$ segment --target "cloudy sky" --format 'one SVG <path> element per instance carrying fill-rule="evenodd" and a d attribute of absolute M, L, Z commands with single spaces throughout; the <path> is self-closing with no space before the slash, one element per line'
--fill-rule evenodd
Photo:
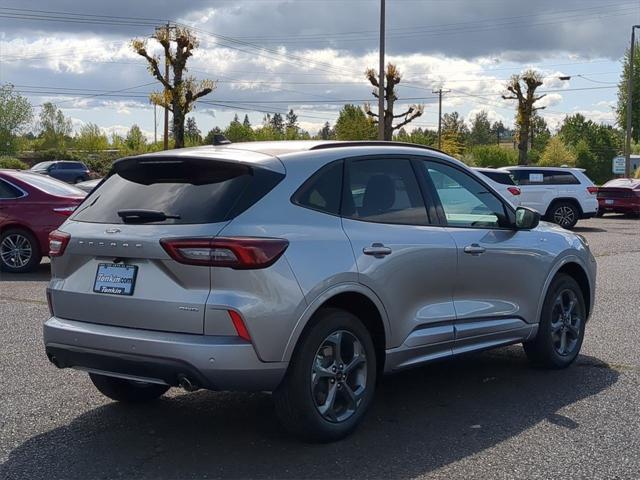
<path fill-rule="evenodd" d="M 37 106 L 49 100 L 57 103 L 79 128 L 84 122 L 95 122 L 107 132 L 124 132 L 135 122 L 152 138 L 155 113 L 146 96 L 157 86 L 147 71 L 144 60 L 130 51 L 129 42 L 133 37 L 147 38 L 158 24 L 169 21 L 192 26 L 202 43 L 189 65 L 193 75 L 218 81 L 216 90 L 202 101 L 193 113 L 202 132 L 228 123 L 235 113 L 248 114 L 254 125 L 260 123 L 264 114 L 296 109 L 302 127 L 314 134 L 326 120 L 333 122 L 342 103 L 374 100 L 364 76 L 364 69 L 377 66 L 379 0 L 193 0 L 186 2 L 171 0 L 120 0 L 79 2 L 75 0 L 4 0 L 0 5 L 0 83 L 10 82 Z M 484 109 L 491 119 L 513 124 L 513 105 L 500 99 L 506 78 L 531 66 L 541 70 L 545 77 L 544 116 L 552 127 L 568 113 L 581 112 L 596 121 L 612 123 L 621 58 L 628 44 L 631 24 L 640 23 L 640 0 L 387 0 L 387 58 L 398 65 L 404 77 L 399 89 L 400 103 L 425 103 L 425 114 L 413 125 L 434 128 L 437 123 L 437 99 L 431 91 L 440 87 L 449 90 L 443 101 L 444 112 L 459 111 L 465 119 Z M 570 82 L 557 79 L 570 74 Z M 161 115 L 158 110 L 159 137 Z"/>

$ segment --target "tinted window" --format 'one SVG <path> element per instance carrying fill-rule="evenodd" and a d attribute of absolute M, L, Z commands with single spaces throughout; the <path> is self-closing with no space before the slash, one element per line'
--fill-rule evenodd
<path fill-rule="evenodd" d="M 20 197 L 24 194 L 11 185 L 1 179 L 0 180 L 0 199 L 12 199 Z"/>
<path fill-rule="evenodd" d="M 261 169 L 256 169 L 236 163 L 194 159 L 173 159 L 167 158 L 159 160 L 134 158 L 118 162 L 114 168 L 114 173 L 97 189 L 93 191 L 72 218 L 78 221 L 100 223 L 123 223 L 123 219 L 117 214 L 121 210 L 152 210 L 176 217 L 152 223 L 183 224 L 214 223 L 228 220 L 251 206 L 269 191 L 282 179 L 283 175 Z"/>
<path fill-rule="evenodd" d="M 355 219 L 382 223 L 423 225 L 428 224 L 427 214 L 423 199 L 410 161 L 405 159 L 370 159 L 351 161 L 347 176 L 342 209 L 343 216 Z"/>
<path fill-rule="evenodd" d="M 515 184 L 511 176 L 508 172 L 486 171 L 480 171 L 481 174 L 498 183 L 506 185 L 515 185 Z"/>
<path fill-rule="evenodd" d="M 544 179 L 546 184 L 557 185 L 561 185 L 580 184 L 579 180 L 570 172 L 564 171 L 551 171 L 547 172 L 544 172 Z"/>
<path fill-rule="evenodd" d="M 337 215 L 339 214 L 342 188 L 342 183 L 343 161 L 338 161 L 325 166 L 308 179 L 294 195 L 292 199 L 294 203 L 309 208 Z"/>
<path fill-rule="evenodd" d="M 571 172 L 565 171 L 541 170 L 516 169 L 511 172 L 519 185 L 556 185 L 579 184 L 578 180 Z"/>
<path fill-rule="evenodd" d="M 503 203 L 483 185 L 469 175 L 455 168 L 435 162 L 423 162 L 437 193 L 449 226 L 494 228 L 502 226 L 507 226 L 508 222 Z"/>
<path fill-rule="evenodd" d="M 84 196 L 85 192 L 77 188 L 60 181 L 44 175 L 33 173 L 17 172 L 13 174 L 20 180 L 32 186 L 49 194 L 59 196 Z"/>

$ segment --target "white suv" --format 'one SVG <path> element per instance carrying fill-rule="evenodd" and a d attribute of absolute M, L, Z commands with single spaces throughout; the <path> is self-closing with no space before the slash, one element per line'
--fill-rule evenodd
<path fill-rule="evenodd" d="M 518 166 L 501 168 L 510 172 L 521 191 L 519 204 L 536 210 L 547 220 L 569 229 L 575 226 L 578 220 L 594 217 L 598 211 L 597 188 L 591 180 L 584 174 L 584 169 L 561 167 L 539 167 Z"/>

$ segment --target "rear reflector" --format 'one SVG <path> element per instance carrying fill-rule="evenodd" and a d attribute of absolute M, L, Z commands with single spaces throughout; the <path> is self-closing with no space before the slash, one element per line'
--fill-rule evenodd
<path fill-rule="evenodd" d="M 594 195 L 598 193 L 598 187 L 596 186 L 588 186 L 587 189 L 588 193 Z"/>
<path fill-rule="evenodd" d="M 71 237 L 69 234 L 56 230 L 49 234 L 49 257 L 57 257 L 63 255 Z"/>
<path fill-rule="evenodd" d="M 231 310 L 228 311 L 234 327 L 239 337 L 245 340 L 250 342 L 251 340 L 249 333 L 246 327 L 242 318 L 238 312 Z"/>
<path fill-rule="evenodd" d="M 212 239 L 200 238 L 186 239 L 182 238 L 174 239 L 161 239 L 160 243 L 167 253 L 176 261 L 183 264 L 207 266 L 226 267 L 237 269 L 258 269 L 265 268 L 275 263 L 288 247 L 288 241 L 284 239 L 252 237 L 220 237 Z"/>
<path fill-rule="evenodd" d="M 517 187 L 511 186 L 506 189 L 513 195 L 519 195 L 521 194 L 521 190 Z"/>
<path fill-rule="evenodd" d="M 54 316 L 54 312 L 53 309 L 51 292 L 49 288 L 47 288 L 46 291 L 46 296 L 49 312 L 51 316 Z"/>

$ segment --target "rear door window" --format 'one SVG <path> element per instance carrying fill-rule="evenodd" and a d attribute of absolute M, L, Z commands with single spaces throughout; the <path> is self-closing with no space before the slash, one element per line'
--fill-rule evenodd
<path fill-rule="evenodd" d="M 348 173 L 345 179 L 346 186 L 342 206 L 342 216 L 358 220 L 381 223 L 413 225 L 425 225 L 429 223 L 425 204 L 419 186 L 409 159 L 389 159 L 378 158 L 353 160 L 348 162 Z"/>
<path fill-rule="evenodd" d="M 566 171 L 549 171 L 544 173 L 545 180 L 544 182 L 545 184 L 554 185 L 572 185 L 580 183 L 578 179 L 570 172 Z"/>
<path fill-rule="evenodd" d="M 172 218 L 144 222 L 159 224 L 191 224 L 214 223 L 229 220 L 255 203 L 276 185 L 285 175 L 237 163 L 203 159 L 142 159 L 134 158 L 120 161 L 116 165 L 113 172 L 85 201 L 72 218 L 77 221 L 95 223 L 124 223 L 123 217 L 117 213 L 129 210 L 160 212 Z"/>

